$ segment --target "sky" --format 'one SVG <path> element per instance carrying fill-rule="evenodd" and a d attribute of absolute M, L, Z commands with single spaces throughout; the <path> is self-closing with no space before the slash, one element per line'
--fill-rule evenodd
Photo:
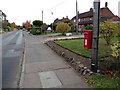
<path fill-rule="evenodd" d="M 56 18 L 62 19 L 64 17 L 68 16 L 69 19 L 71 19 L 75 16 L 76 12 L 76 0 L 1 0 L 0 3 L 1 3 L 0 7 L 0 11 L 1 9 L 7 16 L 7 18 L 11 23 L 14 22 L 18 25 L 22 25 L 23 22 L 27 22 L 25 21 L 27 20 L 31 21 L 32 24 L 32 21 L 37 20 L 42 20 L 42 9 L 43 11 L 43 22 L 49 24 L 53 22 Z M 78 2 L 78 11 L 81 13 L 85 12 L 90 10 L 90 8 L 93 8 L 93 4 L 94 0 L 77 0 Z M 111 11 L 116 15 L 118 15 L 118 3 L 120 0 L 100 0 L 101 4 L 101 7 L 103 7 L 105 6 L 105 2 L 108 2 L 108 6 Z M 53 12 L 53 14 L 50 13 Z M 119 7 L 120 9 L 120 6 Z"/>

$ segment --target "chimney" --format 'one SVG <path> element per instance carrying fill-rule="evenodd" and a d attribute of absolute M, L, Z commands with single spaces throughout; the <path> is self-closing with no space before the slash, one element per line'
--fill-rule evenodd
<path fill-rule="evenodd" d="M 90 7 L 90 11 L 93 11 L 92 7 L 91 9 Z"/>
<path fill-rule="evenodd" d="M 65 17 L 68 18 L 68 16 Z"/>
<path fill-rule="evenodd" d="M 108 5 L 108 2 L 105 2 L 105 6 L 107 9 Z"/>

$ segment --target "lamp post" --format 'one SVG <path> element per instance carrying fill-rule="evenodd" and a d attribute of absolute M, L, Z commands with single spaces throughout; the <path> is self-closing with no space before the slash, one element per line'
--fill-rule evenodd
<path fill-rule="evenodd" d="M 99 28 L 100 24 L 99 26 L 100 22 L 100 0 L 94 0 L 94 4 L 93 17 L 93 36 L 92 43 L 93 41 L 92 46 L 92 55 L 91 68 L 92 71 L 97 73 L 98 69 L 98 50 L 99 36 Z"/>

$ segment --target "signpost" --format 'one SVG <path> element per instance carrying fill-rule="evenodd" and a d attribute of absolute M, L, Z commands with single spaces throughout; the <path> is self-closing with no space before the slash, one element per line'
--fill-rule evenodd
<path fill-rule="evenodd" d="M 93 17 L 94 21 L 93 19 L 93 26 L 94 24 L 93 29 L 93 33 L 92 46 L 92 55 L 91 68 L 92 71 L 97 73 L 98 69 L 98 50 L 99 36 L 99 26 L 100 12 L 100 0 L 94 0 L 94 4 Z"/>

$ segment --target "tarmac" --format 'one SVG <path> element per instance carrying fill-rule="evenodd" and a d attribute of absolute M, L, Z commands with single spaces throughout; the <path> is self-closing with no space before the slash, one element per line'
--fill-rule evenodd
<path fill-rule="evenodd" d="M 57 54 L 52 50 L 45 44 L 44 43 L 46 39 L 42 37 L 37 37 L 29 34 L 25 32 L 24 34 L 25 42 L 25 49 L 23 61 L 22 72 L 19 87 L 22 88 L 90 88 L 90 86 L 86 83 L 84 78 L 77 73 L 67 62 L 65 62 L 64 58 L 60 56 Z"/>

